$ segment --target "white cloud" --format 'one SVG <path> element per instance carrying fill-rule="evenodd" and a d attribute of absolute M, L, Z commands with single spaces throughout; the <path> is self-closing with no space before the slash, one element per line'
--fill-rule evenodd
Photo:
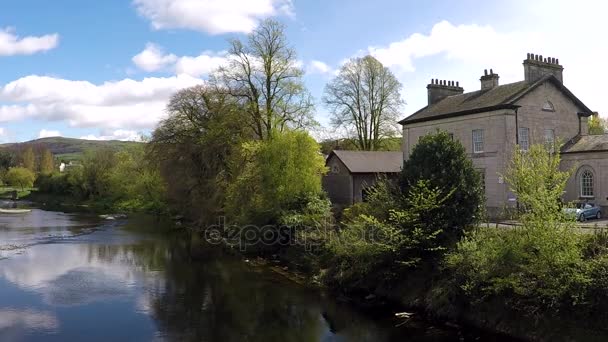
<path fill-rule="evenodd" d="M 197 1 L 189 0 L 134 0 L 133 2 L 139 14 L 151 21 L 152 27 L 156 29 L 162 29 L 181 28 L 216 34 L 235 32 L 247 33 L 252 31 L 257 25 L 260 19 L 280 15 L 293 15 L 293 6 L 291 0 L 201 0 Z"/>
<path fill-rule="evenodd" d="M 157 71 L 162 69 L 169 65 L 171 65 L 176 62 L 177 56 L 170 54 L 166 55 L 159 46 L 153 43 L 148 43 L 143 51 L 136 55 L 132 59 L 133 63 L 139 68 L 145 71 L 150 72 Z"/>
<path fill-rule="evenodd" d="M 197 56 L 177 56 L 173 54 L 165 54 L 160 46 L 153 43 L 148 43 L 143 51 L 132 58 L 132 60 L 139 69 L 149 72 L 157 71 L 165 69 L 171 70 L 177 74 L 185 74 L 194 77 L 198 77 L 208 75 L 222 65 L 226 64 L 228 60 L 226 51 L 217 52 L 209 51 L 205 51 Z"/>
<path fill-rule="evenodd" d="M 175 65 L 175 70 L 178 75 L 183 73 L 195 77 L 206 75 L 210 73 L 228 62 L 228 59 L 225 52 L 213 53 L 215 52 L 206 51 L 199 55 L 200 56 L 192 57 L 188 56 L 180 57 Z"/>
<path fill-rule="evenodd" d="M 120 129 L 118 130 L 104 132 L 100 135 L 95 135 L 91 134 L 79 137 L 80 139 L 93 140 L 110 140 L 133 141 L 141 141 L 141 134 L 136 131 L 132 130 L 124 130 Z"/>
<path fill-rule="evenodd" d="M 55 33 L 41 36 L 32 36 L 20 37 L 14 34 L 14 29 L 10 28 L 0 29 L 0 56 L 27 55 L 35 54 L 36 53 L 50 50 L 56 47 L 59 41 L 59 35 Z"/>
<path fill-rule="evenodd" d="M 542 0 L 532 6 L 525 6 L 523 1 L 507 5 L 525 9 L 516 11 L 518 15 L 495 20 L 492 25 L 466 24 L 459 25 L 444 21 L 436 23 L 430 31 L 410 34 L 403 39 L 381 46 L 371 46 L 356 55 L 370 53 L 394 71 L 404 85 L 403 94 L 408 104 L 406 116 L 426 105 L 426 86 L 432 78 L 459 81 L 467 92 L 480 89 L 479 78 L 485 69 L 490 69 L 499 74 L 501 84 L 519 81 L 524 78 L 522 62 L 528 52 L 558 58 L 564 67 L 564 84 L 593 110 L 597 110 L 605 117 L 608 113 L 608 106 L 603 99 L 603 89 L 597 82 L 608 78 L 608 70 L 602 57 L 608 55 L 608 45 L 599 43 L 606 29 L 603 15 L 608 9 L 607 3 L 583 0 L 579 3 L 556 3 Z M 565 25 L 572 17 L 585 16 L 584 25 Z M 496 12 L 506 10 L 500 6 Z"/>
<path fill-rule="evenodd" d="M 315 60 L 313 60 L 309 62 L 307 67 L 307 71 L 312 74 L 331 74 L 335 72 L 330 66 L 325 63 L 321 61 Z"/>
<path fill-rule="evenodd" d="M 0 101 L 9 102 L 0 106 L 0 122 L 14 121 L 31 118 L 52 121 L 65 121 L 72 127 L 93 127 L 111 129 L 150 129 L 163 117 L 166 103 L 170 96 L 181 89 L 202 83 L 203 80 L 186 75 L 156 78 L 145 78 L 140 81 L 125 79 L 118 81 L 109 81 L 99 85 L 84 81 L 77 81 L 45 76 L 32 75 L 24 77 L 0 87 Z"/>
<path fill-rule="evenodd" d="M 41 130 L 40 131 L 38 137 L 39 138 L 55 137 L 62 136 L 60 132 L 57 130 L 49 130 L 43 129 Z"/>

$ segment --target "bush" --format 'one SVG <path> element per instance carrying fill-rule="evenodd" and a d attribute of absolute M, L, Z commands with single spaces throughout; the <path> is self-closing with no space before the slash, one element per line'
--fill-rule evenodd
<path fill-rule="evenodd" d="M 406 272 L 426 264 L 434 264 L 435 260 L 442 255 L 446 248 L 442 243 L 445 230 L 435 222 L 435 217 L 426 215 L 441 207 L 448 197 L 442 197 L 442 191 L 436 188 L 431 188 L 428 181 L 418 181 L 403 198 L 396 198 L 387 191 L 391 185 L 382 182 L 378 183 L 372 191 L 368 205 L 358 207 L 371 209 L 366 213 L 359 213 L 356 217 L 352 217 L 352 212 L 347 213 L 343 229 L 327 243 L 328 252 L 331 256 L 326 280 L 330 285 L 345 287 L 357 286 L 362 282 L 380 279 L 387 280 L 402 276 Z M 376 209 L 388 206 L 385 212 Z"/>
<path fill-rule="evenodd" d="M 439 189 L 446 199 L 441 206 L 432 211 L 425 214 L 436 218 L 433 221 L 446 229 L 444 237 L 453 242 L 457 241 L 462 235 L 464 229 L 479 220 L 484 204 L 484 197 L 481 180 L 479 174 L 475 169 L 463 146 L 458 141 L 454 141 L 446 132 L 438 131 L 436 133 L 423 136 L 414 147 L 409 159 L 405 161 L 401 175 L 401 186 L 402 192 L 407 194 L 421 179 L 429 182 L 429 187 Z"/>
<path fill-rule="evenodd" d="M 560 313 L 564 319 L 569 316 L 563 312 L 580 314 L 592 312 L 598 303 L 605 308 L 608 286 L 608 268 L 606 256 L 608 237 L 604 233 L 591 236 L 583 236 L 571 219 L 562 214 L 558 204 L 570 173 L 559 171 L 559 154 L 551 153 L 542 146 L 535 145 L 526 153 L 516 151 L 507 173 L 510 186 L 517 195 L 521 205 L 527 209 L 522 216 L 522 227 L 510 229 L 481 228 L 469 234 L 458 243 L 456 250 L 447 255 L 445 262 L 445 271 L 448 281 L 446 287 L 453 292 L 451 297 L 461 299 L 455 304 L 467 307 L 498 302 L 505 303 L 505 307 L 519 314 L 534 317 L 552 317 Z"/>
<path fill-rule="evenodd" d="M 15 167 L 9 169 L 6 174 L 4 179 L 6 183 L 12 186 L 16 186 L 21 187 L 21 189 L 32 187 L 36 178 L 34 173 L 28 169 L 20 167 Z"/>

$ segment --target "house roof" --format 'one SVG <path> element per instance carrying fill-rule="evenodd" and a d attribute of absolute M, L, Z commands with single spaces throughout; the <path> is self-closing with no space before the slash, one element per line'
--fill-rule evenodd
<path fill-rule="evenodd" d="M 334 155 L 341 160 L 351 173 L 396 173 L 401 171 L 403 163 L 403 156 L 402 152 L 374 151 L 353 151 L 333 150 L 327 158 L 328 161 Z"/>
<path fill-rule="evenodd" d="M 586 106 L 556 78 L 552 75 L 545 75 L 534 83 L 530 83 L 523 81 L 501 85 L 488 90 L 481 90 L 457 95 L 449 96 L 429 106 L 423 108 L 399 122 L 402 125 L 419 122 L 429 121 L 449 117 L 471 114 L 501 109 L 513 109 L 518 108 L 516 102 L 537 87 L 545 82 L 550 82 L 557 86 L 566 96 L 570 98 L 580 107 L 586 112 L 591 113 L 591 110 Z"/>
<path fill-rule="evenodd" d="M 565 145 L 562 149 L 562 153 L 582 153 L 589 152 L 608 151 L 608 134 L 602 134 L 600 135 L 591 135 L 579 136 L 574 139 Z"/>

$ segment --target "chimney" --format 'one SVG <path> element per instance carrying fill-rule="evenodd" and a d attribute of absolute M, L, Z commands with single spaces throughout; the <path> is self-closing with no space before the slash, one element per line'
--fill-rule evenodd
<path fill-rule="evenodd" d="M 489 75 L 487 69 L 484 70 L 484 75 L 480 78 L 481 84 L 481 89 L 482 91 L 489 90 L 499 85 L 499 78 L 498 74 L 494 74 L 492 69 L 490 69 Z"/>
<path fill-rule="evenodd" d="M 556 77 L 559 81 L 563 83 L 563 67 L 559 64 L 559 60 L 555 58 L 549 57 L 545 57 L 544 59 L 542 55 L 537 55 L 529 53 L 528 52 L 527 57 L 523 62 L 525 75 L 525 82 L 532 83 L 546 75 L 552 75 Z"/>
<path fill-rule="evenodd" d="M 459 86 L 459 82 L 442 80 L 432 79 L 430 84 L 427 85 L 428 105 L 432 105 L 449 96 L 463 94 L 464 90 L 463 88 Z"/>

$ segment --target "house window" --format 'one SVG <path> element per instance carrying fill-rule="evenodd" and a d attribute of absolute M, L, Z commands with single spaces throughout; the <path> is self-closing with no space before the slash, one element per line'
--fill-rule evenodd
<path fill-rule="evenodd" d="M 472 131 L 472 135 L 473 151 L 475 153 L 482 153 L 484 150 L 484 136 L 483 129 L 477 129 Z"/>
<path fill-rule="evenodd" d="M 545 139 L 545 143 L 549 149 L 553 150 L 554 149 L 555 139 L 555 134 L 553 129 L 545 129 L 544 134 Z"/>
<path fill-rule="evenodd" d="M 520 149 L 523 151 L 528 151 L 529 147 L 529 128 L 524 127 L 520 127 L 518 131 L 518 136 Z"/>
<path fill-rule="evenodd" d="M 550 101 L 546 101 L 542 108 L 543 111 L 547 111 L 554 112 L 555 110 L 554 106 Z"/>
<path fill-rule="evenodd" d="M 593 197 L 594 195 L 593 186 L 594 178 L 593 173 L 589 170 L 584 170 L 581 174 L 580 179 L 581 193 L 581 197 Z"/>

